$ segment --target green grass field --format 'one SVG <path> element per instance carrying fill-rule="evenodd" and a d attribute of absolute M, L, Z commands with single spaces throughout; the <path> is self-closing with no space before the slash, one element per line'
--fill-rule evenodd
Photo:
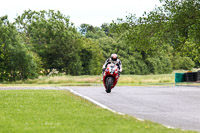
<path fill-rule="evenodd" d="M 130 116 L 124 115 L 126 116 L 115 114 L 107 110 L 101 108 L 79 97 L 75 96 L 68 91 L 54 90 L 0 90 L 0 133 L 59 133 L 180 133 L 184 132 L 187 133 L 191 133 L 194 131 L 182 131 L 178 129 L 169 129 L 159 124 L 153 123 L 149 121 L 141 121 L 137 120 Z"/>

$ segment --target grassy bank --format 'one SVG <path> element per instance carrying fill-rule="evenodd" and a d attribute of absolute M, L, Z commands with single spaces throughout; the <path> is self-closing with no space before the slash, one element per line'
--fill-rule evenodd
<path fill-rule="evenodd" d="M 98 85 L 102 85 L 102 81 L 101 80 L 102 76 L 100 75 L 91 76 L 87 75 L 77 76 L 62 75 L 58 76 L 41 76 L 37 79 L 29 79 L 25 81 L 18 81 L 10 83 L 11 82 L 5 82 L 2 84 L 0 84 L 0 86 L 11 86 L 9 85 L 16 86 L 22 86 L 20 85 L 27 86 L 25 85 L 30 86 L 46 85 L 57 86 L 75 86 L 73 85 L 79 86 Z M 174 85 L 175 83 L 175 74 L 176 72 L 183 73 L 188 71 L 178 70 L 180 71 L 174 71 L 174 72 L 170 74 L 166 74 L 148 75 L 123 75 L 123 73 L 119 79 L 118 85 L 133 86 L 160 85 Z M 181 83 L 184 85 L 200 85 L 200 83 Z M 193 70 L 196 71 L 198 70 Z"/>
<path fill-rule="evenodd" d="M 153 123 L 149 121 L 139 121 L 129 116 L 123 116 L 115 114 L 107 110 L 101 108 L 78 97 L 73 95 L 67 91 L 53 90 L 0 90 L 0 105 L 1 109 L 0 114 L 0 133 L 6 133 L 10 132 L 15 133 L 36 133 L 47 133 L 51 132 L 68 133 L 148 133 L 187 133 L 191 133 L 194 131 L 183 131 L 176 129 L 169 129 L 159 124 Z"/>
<path fill-rule="evenodd" d="M 3 83 L 6 84 L 37 84 L 41 85 L 42 84 L 67 85 L 89 85 L 102 84 L 101 77 L 101 75 L 91 76 L 87 75 L 81 76 L 67 76 L 64 75 L 60 76 L 41 76 L 37 79 L 29 79 L 25 81 L 18 81 L 10 83 L 8 82 Z M 137 85 L 148 84 L 167 83 L 174 83 L 174 74 L 164 74 L 160 75 L 121 75 L 121 78 L 120 76 L 118 84 L 122 84 Z"/>
<path fill-rule="evenodd" d="M 27 85 L 45 85 L 64 86 L 71 86 L 75 85 L 79 86 L 79 85 L 83 86 L 92 85 L 102 85 L 101 77 L 100 75 L 94 76 L 90 76 L 87 75 L 83 76 L 49 76 L 51 77 L 45 76 L 41 76 L 37 79 L 35 79 L 31 80 L 31 79 L 24 81 L 18 81 L 10 83 L 9 82 L 5 82 L 5 83 L 0 85 L 0 86 L 13 85 L 22 85 L 20 84 Z M 121 75 L 121 77 L 119 79 L 118 85 L 147 85 L 166 84 L 173 84 L 174 82 L 174 74 L 166 74 L 162 75 Z"/>

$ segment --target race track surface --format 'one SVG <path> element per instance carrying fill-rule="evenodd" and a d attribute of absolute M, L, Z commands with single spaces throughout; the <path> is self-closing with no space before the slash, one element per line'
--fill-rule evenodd
<path fill-rule="evenodd" d="M 179 86 L 165 87 L 161 86 L 153 87 L 137 87 L 123 86 L 114 88 L 111 93 L 106 93 L 103 86 L 91 86 L 87 87 L 68 87 L 79 93 L 93 99 L 98 102 L 105 105 L 110 108 L 116 111 L 134 116 L 134 117 L 146 120 L 150 120 L 154 122 L 160 123 L 167 126 L 189 130 L 193 130 L 200 131 L 200 87 L 189 87 Z"/>

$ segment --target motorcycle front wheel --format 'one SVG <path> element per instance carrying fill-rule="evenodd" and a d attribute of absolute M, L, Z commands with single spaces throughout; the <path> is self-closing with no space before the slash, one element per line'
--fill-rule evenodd
<path fill-rule="evenodd" d="M 111 77 L 107 77 L 106 80 L 106 92 L 109 93 L 111 92 L 111 87 L 113 84 L 113 78 Z"/>

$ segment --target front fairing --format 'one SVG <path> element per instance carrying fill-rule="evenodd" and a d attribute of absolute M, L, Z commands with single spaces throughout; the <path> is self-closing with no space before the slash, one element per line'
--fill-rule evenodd
<path fill-rule="evenodd" d="M 110 75 L 114 75 L 118 74 L 118 67 L 114 64 L 109 64 L 105 71 L 106 73 Z"/>
<path fill-rule="evenodd" d="M 111 65 L 113 64 L 109 64 L 105 71 L 103 78 L 103 80 L 105 88 L 106 88 L 105 82 L 107 77 L 110 76 L 108 77 L 113 77 L 114 79 L 113 85 L 112 88 L 116 85 L 119 77 L 118 74 L 118 68 L 115 64 Z"/>

